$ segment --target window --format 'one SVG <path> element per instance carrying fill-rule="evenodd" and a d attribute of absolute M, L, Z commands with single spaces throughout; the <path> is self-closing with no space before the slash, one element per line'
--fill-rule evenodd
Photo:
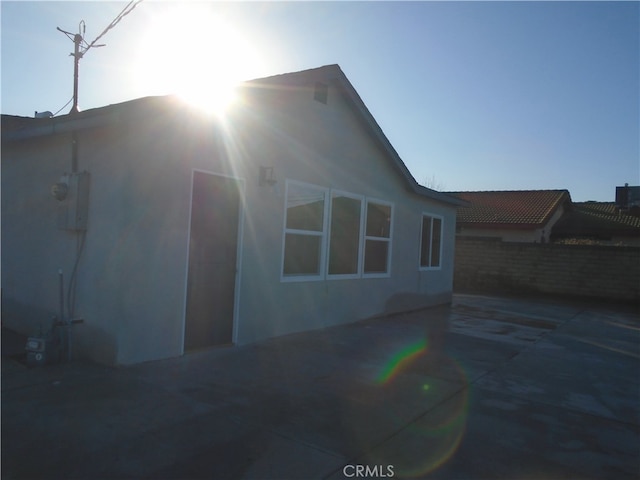
<path fill-rule="evenodd" d="M 368 201 L 366 211 L 366 224 L 364 242 L 364 274 L 389 274 L 389 261 L 391 234 L 391 227 L 392 209 L 391 205 L 375 201 Z"/>
<path fill-rule="evenodd" d="M 442 236 L 442 217 L 424 214 L 422 218 L 421 243 L 420 256 L 420 268 L 425 269 L 440 268 L 441 264 Z"/>
<path fill-rule="evenodd" d="M 361 235 L 361 220 L 362 202 L 361 198 L 353 195 L 333 191 L 331 199 L 331 210 L 329 244 L 329 252 L 328 275 L 355 275 L 359 274 Z"/>
<path fill-rule="evenodd" d="M 388 277 L 390 273 L 391 239 L 393 205 L 387 202 L 367 199 L 363 196 L 287 179 L 286 184 L 284 230 L 282 250 L 282 281 L 300 281 L 370 277 Z"/>
<path fill-rule="evenodd" d="M 285 235 L 283 261 L 283 277 L 320 277 L 322 273 L 321 269 L 324 262 L 324 252 L 326 204 L 326 189 L 301 183 L 287 182 L 285 229 Z"/>

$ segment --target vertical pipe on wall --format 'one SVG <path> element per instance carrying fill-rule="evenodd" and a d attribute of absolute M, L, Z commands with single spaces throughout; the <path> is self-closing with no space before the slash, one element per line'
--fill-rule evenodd
<path fill-rule="evenodd" d="M 59 280 L 59 322 L 63 323 L 64 321 L 64 293 L 63 274 L 63 270 L 59 268 L 58 272 Z"/>
<path fill-rule="evenodd" d="M 63 270 L 59 268 L 58 272 L 59 280 L 59 326 L 65 328 L 66 332 L 66 341 L 67 361 L 71 361 L 71 317 L 66 322 L 64 319 L 64 281 Z"/>

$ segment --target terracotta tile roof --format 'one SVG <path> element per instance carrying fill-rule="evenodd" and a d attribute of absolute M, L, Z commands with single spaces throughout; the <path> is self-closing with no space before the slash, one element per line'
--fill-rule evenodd
<path fill-rule="evenodd" d="M 565 215 L 553 228 L 552 236 L 556 238 L 585 237 L 607 238 L 613 235 L 620 236 L 640 236 L 640 216 L 619 211 L 614 202 L 577 202 L 572 204 L 571 208 Z"/>
<path fill-rule="evenodd" d="M 510 227 L 535 228 L 545 224 L 550 218 L 560 205 L 571 201 L 569 192 L 565 190 L 530 190 L 526 191 L 487 191 L 465 192 L 448 192 L 449 195 L 455 196 L 471 203 L 470 207 L 457 208 L 457 223 L 469 227 L 487 228 L 494 227 Z"/>

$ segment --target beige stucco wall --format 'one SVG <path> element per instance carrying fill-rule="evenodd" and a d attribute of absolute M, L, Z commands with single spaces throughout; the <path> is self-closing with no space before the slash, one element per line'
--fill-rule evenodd
<path fill-rule="evenodd" d="M 222 124 L 179 109 L 121 112 L 111 125 L 78 132 L 79 169 L 91 172 L 88 230 L 77 274 L 76 315 L 85 321 L 74 328 L 74 353 L 108 364 L 124 364 L 182 355 L 188 251 L 188 230 L 193 169 L 234 176 L 243 180 L 243 215 L 236 316 L 237 343 L 247 343 L 276 335 L 346 322 L 384 313 L 450 301 L 452 287 L 455 223 L 455 208 L 409 193 L 404 182 L 332 85 L 327 106 L 314 101 L 312 89 L 275 93 L 263 108 L 248 100 Z M 70 166 L 70 135 L 62 134 L 2 145 L 3 323 L 27 334 L 58 311 L 57 268 L 62 268 L 67 275 L 72 271 L 79 234 L 55 227 L 56 202 L 48 190 Z M 390 277 L 291 282 L 280 282 L 286 179 L 293 179 L 394 203 L 391 273 Z M 444 217 L 444 243 L 441 269 L 429 271 L 418 270 L 421 220 L 423 211 Z M 258 168 L 273 165 L 277 184 L 273 187 L 258 187 Z"/>

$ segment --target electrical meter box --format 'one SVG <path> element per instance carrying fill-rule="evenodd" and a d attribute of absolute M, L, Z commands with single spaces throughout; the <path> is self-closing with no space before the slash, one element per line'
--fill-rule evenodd
<path fill-rule="evenodd" d="M 61 229 L 79 231 L 87 230 L 89 193 L 89 185 L 90 177 L 89 172 L 84 171 L 62 175 L 60 182 L 56 185 L 64 191 L 64 198 L 60 200 L 58 215 L 58 227 Z"/>
<path fill-rule="evenodd" d="M 36 336 L 28 338 L 25 349 L 27 353 L 27 365 L 32 367 L 35 366 L 41 366 L 53 363 L 58 363 L 61 359 L 61 341 L 58 332 L 52 331 L 45 335 Z"/>

